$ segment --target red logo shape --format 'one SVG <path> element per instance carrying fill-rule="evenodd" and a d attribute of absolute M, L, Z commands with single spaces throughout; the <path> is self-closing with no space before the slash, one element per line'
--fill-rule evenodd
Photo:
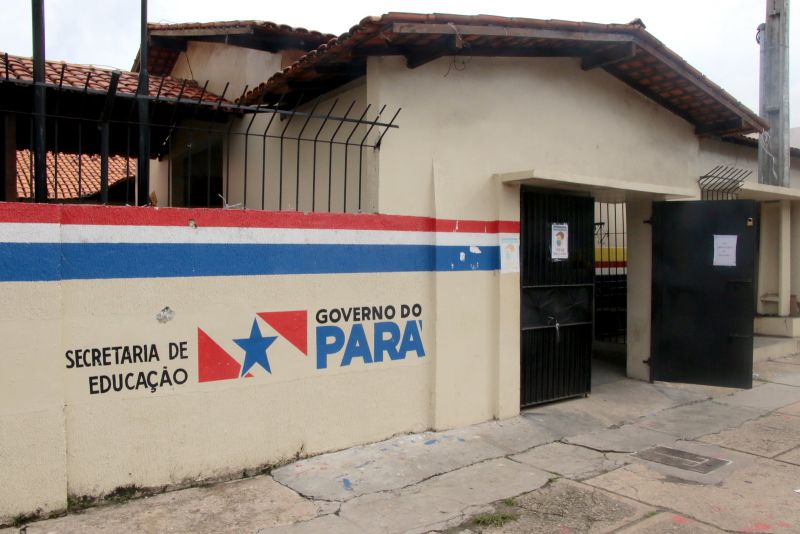
<path fill-rule="evenodd" d="M 301 310 L 299 311 L 267 312 L 256 313 L 260 317 L 283 337 L 302 352 L 303 354 L 307 355 L 307 310 Z"/>
<path fill-rule="evenodd" d="M 239 378 L 239 374 L 241 370 L 241 365 L 200 328 L 198 328 L 198 381 L 203 382 L 223 380 Z"/>

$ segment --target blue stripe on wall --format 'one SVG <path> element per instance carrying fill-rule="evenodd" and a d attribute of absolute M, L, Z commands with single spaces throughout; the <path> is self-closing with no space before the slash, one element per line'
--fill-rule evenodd
<path fill-rule="evenodd" d="M 0 243 L 0 281 L 46 281 L 59 280 L 61 276 L 61 244 L 57 243 Z"/>
<path fill-rule="evenodd" d="M 0 243 L 0 281 L 39 281 L 65 279 L 150 278 L 168 277 L 351 273 L 493 270 L 499 269 L 499 247 L 481 247 L 481 253 L 474 253 L 466 246 L 397 245 L 293 245 L 229 244 L 114 244 L 101 243 L 29 244 Z"/>

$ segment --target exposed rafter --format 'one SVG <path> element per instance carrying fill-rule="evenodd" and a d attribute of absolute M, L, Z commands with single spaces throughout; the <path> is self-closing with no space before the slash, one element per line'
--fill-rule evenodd
<path fill-rule="evenodd" d="M 605 67 L 616 63 L 634 58 L 636 54 L 636 44 L 633 42 L 628 42 L 623 44 L 616 46 L 611 49 L 588 55 L 582 59 L 581 68 L 584 70 L 591 70 L 596 68 Z"/>

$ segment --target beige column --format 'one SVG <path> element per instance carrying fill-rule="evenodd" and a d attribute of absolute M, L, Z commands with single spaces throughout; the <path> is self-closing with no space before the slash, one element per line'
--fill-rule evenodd
<path fill-rule="evenodd" d="M 627 268 L 627 375 L 632 378 L 643 380 L 650 380 L 650 367 L 644 361 L 650 359 L 651 326 L 652 260 L 652 234 L 651 225 L 645 222 L 650 219 L 652 211 L 652 199 L 627 199 L 627 217 L 626 226 L 628 235 Z"/>
<path fill-rule="evenodd" d="M 520 408 L 520 272 L 505 272 L 501 269 L 498 279 L 499 299 L 497 319 L 498 345 L 495 372 L 495 396 L 494 417 L 500 419 L 511 417 L 519 414 Z M 499 219 L 505 221 L 520 221 L 520 185 L 504 185 L 498 180 Z M 503 254 L 502 243 L 500 254 Z"/>
<path fill-rule="evenodd" d="M 787 200 L 780 200 L 779 244 L 778 251 L 778 312 L 780 316 L 790 316 L 791 268 L 791 203 Z"/>

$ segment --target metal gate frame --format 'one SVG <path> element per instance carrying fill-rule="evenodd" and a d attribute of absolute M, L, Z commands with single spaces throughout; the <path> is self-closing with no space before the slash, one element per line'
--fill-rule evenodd
<path fill-rule="evenodd" d="M 692 201 L 654 202 L 652 211 L 653 241 L 650 379 L 727 387 L 752 388 L 754 318 L 756 309 L 756 290 L 758 277 L 759 211 L 757 203 L 751 200 L 698 200 Z M 736 236 L 734 263 L 715 263 L 716 237 L 721 236 Z"/>
<path fill-rule="evenodd" d="M 521 234 L 520 319 L 521 336 L 520 351 L 520 403 L 522 407 L 588 394 L 591 387 L 591 355 L 593 335 L 594 261 L 594 198 L 579 194 L 522 187 L 520 195 Z M 552 237 L 552 224 L 565 222 L 570 225 L 567 239 L 569 258 L 563 261 L 554 261 L 548 244 Z"/>

